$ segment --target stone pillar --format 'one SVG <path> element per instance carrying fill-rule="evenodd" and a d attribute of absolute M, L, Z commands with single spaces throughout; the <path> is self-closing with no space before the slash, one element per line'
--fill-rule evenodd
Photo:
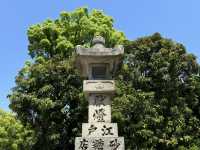
<path fill-rule="evenodd" d="M 117 49 L 118 53 L 110 53 L 112 49 L 104 48 L 104 40 L 101 36 L 94 39 L 96 45 L 94 45 L 92 49 L 80 49 L 80 46 L 77 52 L 78 56 L 77 61 L 78 59 L 78 66 L 81 66 L 80 70 L 90 79 L 88 80 L 84 80 L 83 86 L 83 90 L 89 103 L 88 112 L 88 123 L 82 123 L 82 137 L 76 137 L 75 142 L 75 150 L 125 150 L 124 141 L 124 137 L 118 137 L 118 127 L 116 123 L 111 123 L 111 100 L 114 94 L 115 90 L 115 82 L 112 80 L 107 80 L 112 76 L 108 73 L 110 72 L 110 68 L 113 72 L 116 68 L 111 68 L 119 63 L 119 56 L 122 54 L 118 51 L 122 51 L 121 49 Z M 92 66 L 102 66 L 108 66 L 103 69 L 99 68 L 100 71 L 96 68 L 92 68 Z M 105 72 L 99 72 L 105 70 Z M 84 57 L 87 56 L 87 59 Z"/>

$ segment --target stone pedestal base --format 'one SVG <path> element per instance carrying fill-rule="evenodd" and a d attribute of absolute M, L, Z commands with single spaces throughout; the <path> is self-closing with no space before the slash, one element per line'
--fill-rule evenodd
<path fill-rule="evenodd" d="M 125 150 L 124 143 L 124 138 L 122 137 L 104 137 L 100 138 L 94 137 L 87 138 L 89 137 L 77 137 L 75 140 L 75 150 Z"/>
<path fill-rule="evenodd" d="M 83 123 L 82 126 L 82 137 L 101 137 L 99 138 L 104 137 L 118 137 L 118 132 L 117 123 Z"/>

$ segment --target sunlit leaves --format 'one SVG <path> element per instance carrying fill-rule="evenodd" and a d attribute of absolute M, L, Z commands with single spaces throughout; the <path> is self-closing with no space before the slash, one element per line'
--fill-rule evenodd
<path fill-rule="evenodd" d="M 200 94 L 199 89 L 200 81 L 197 74 L 198 66 L 195 57 L 191 54 L 187 54 L 184 46 L 168 39 L 162 38 L 157 32 L 156 34 L 133 41 L 129 41 L 125 43 L 125 51 L 124 62 L 121 69 L 118 73 L 118 75 L 115 79 L 117 80 L 117 92 L 113 104 L 113 119 L 119 121 L 120 133 L 125 136 L 126 142 L 126 149 L 130 150 L 135 149 L 172 149 L 185 148 L 189 149 L 195 147 L 200 147 L 197 141 L 200 139 L 200 129 L 199 131 L 200 123 L 199 106 Z"/>
<path fill-rule="evenodd" d="M 104 15 L 103 11 L 94 10 L 89 12 L 87 8 L 79 8 L 72 12 L 62 12 L 57 20 L 47 20 L 41 24 L 31 26 L 28 31 L 29 47 L 29 53 L 33 58 L 39 56 L 48 57 L 53 57 L 58 54 L 60 54 L 64 57 L 70 56 L 74 47 L 79 44 L 89 45 L 94 35 L 100 35 L 105 38 L 107 42 L 107 46 L 114 46 L 115 44 L 124 43 L 125 37 L 123 33 L 115 30 L 113 27 L 113 20 L 111 17 Z"/>
<path fill-rule="evenodd" d="M 0 110 L 0 149 L 3 150 L 18 150 L 27 149 L 31 149 L 31 148 L 35 141 L 34 136 L 34 132 L 31 130 L 23 126 L 19 120 L 17 120 L 13 114 L 7 113 Z"/>
<path fill-rule="evenodd" d="M 91 40 L 96 35 L 102 35 L 106 40 L 106 46 L 111 47 L 117 44 L 121 44 L 125 41 L 125 37 L 123 33 L 116 30 L 113 26 L 113 19 L 110 17 L 105 15 L 102 11 L 94 10 L 90 11 L 86 8 L 79 8 L 72 12 L 62 12 L 56 20 L 47 19 L 42 23 L 35 25 L 33 25 L 29 28 L 27 33 L 29 42 L 28 46 L 28 50 L 32 60 L 26 63 L 19 73 L 16 78 L 16 86 L 13 91 L 9 96 L 11 102 L 10 107 L 17 115 L 20 120 L 25 124 L 29 123 L 35 131 L 37 137 L 37 141 L 33 148 L 38 150 L 49 149 L 47 150 L 60 149 L 74 149 L 74 138 L 80 135 L 81 123 L 86 121 L 87 113 L 87 103 L 82 92 L 82 84 L 83 78 L 78 73 L 75 67 L 75 45 L 82 45 L 86 47 L 91 46 Z"/>

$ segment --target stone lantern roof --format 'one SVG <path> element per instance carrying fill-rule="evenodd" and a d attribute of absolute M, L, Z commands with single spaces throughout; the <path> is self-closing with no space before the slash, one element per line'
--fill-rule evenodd
<path fill-rule="evenodd" d="M 124 53 L 124 49 L 122 45 L 117 45 L 116 47 L 112 48 L 105 48 L 105 40 L 104 38 L 100 36 L 97 36 L 93 38 L 92 42 L 93 46 L 90 48 L 85 48 L 79 45 L 76 48 L 76 53 L 81 56 L 100 56 L 98 57 L 105 56 L 113 56 L 122 55 Z"/>
<path fill-rule="evenodd" d="M 93 38 L 92 43 L 93 46 L 90 48 L 85 48 L 79 45 L 76 48 L 77 59 L 76 64 L 77 66 L 80 70 L 82 75 L 86 77 L 90 77 L 90 66 L 93 64 L 107 64 L 108 68 L 108 72 L 112 74 L 116 71 L 118 67 L 121 62 L 121 58 L 124 52 L 124 49 L 122 45 L 118 45 L 113 48 L 106 48 L 105 45 L 105 40 L 104 38 L 100 36 L 97 36 Z"/>

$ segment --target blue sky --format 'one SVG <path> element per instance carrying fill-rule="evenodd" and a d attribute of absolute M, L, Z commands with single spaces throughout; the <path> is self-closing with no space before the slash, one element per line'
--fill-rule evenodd
<path fill-rule="evenodd" d="M 200 0 L 121 0 L 1 0 L 0 5 L 0 63 L 0 109 L 9 110 L 8 106 L 9 102 L 6 97 L 6 96 L 15 84 L 14 80 L 18 72 L 23 66 L 25 61 L 29 59 L 27 48 L 28 43 L 26 34 L 27 28 L 31 25 L 41 22 L 48 18 L 54 19 L 58 17 L 60 12 L 64 10 L 67 11 L 71 11 L 79 7 L 86 6 L 90 9 L 99 9 L 104 11 L 108 15 L 113 17 L 115 21 L 115 27 L 119 30 L 123 31 L 130 40 L 135 39 L 139 37 L 152 34 L 155 32 L 160 32 L 165 37 L 169 38 L 182 43 L 187 47 L 189 53 L 193 53 L 200 59 Z"/>

